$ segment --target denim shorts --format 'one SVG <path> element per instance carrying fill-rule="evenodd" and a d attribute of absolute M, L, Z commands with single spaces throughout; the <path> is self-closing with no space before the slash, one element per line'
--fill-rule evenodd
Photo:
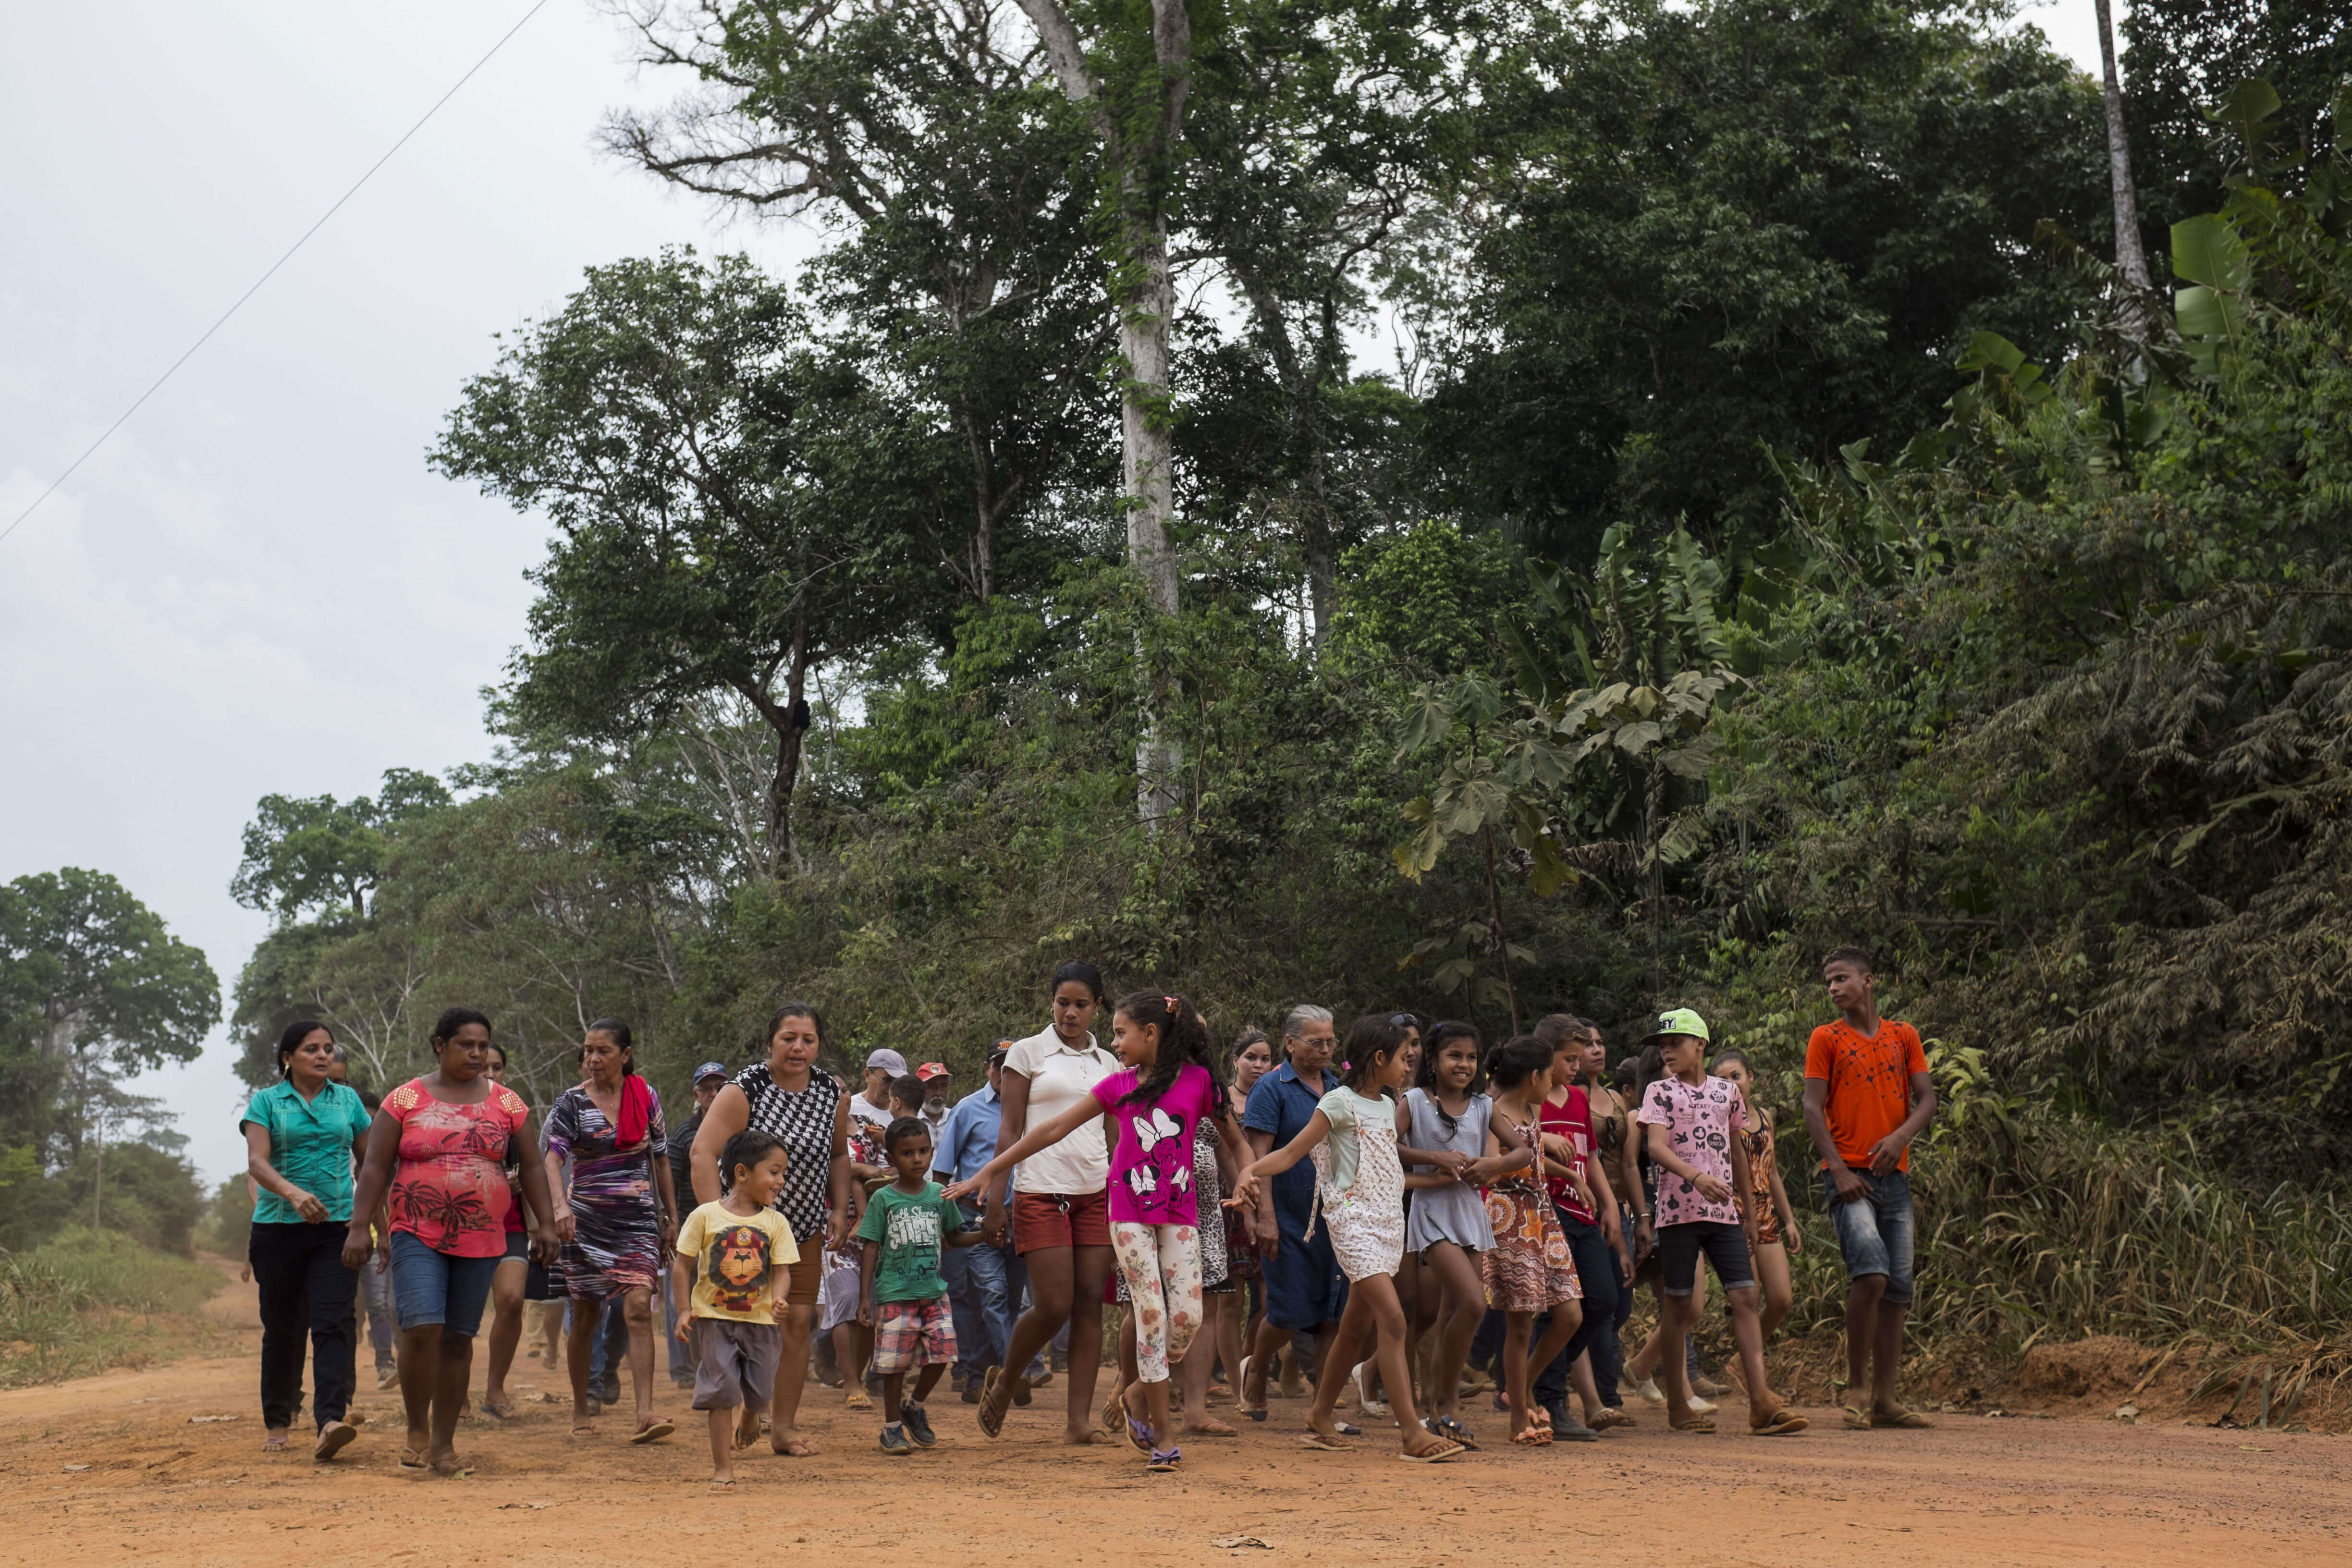
<path fill-rule="evenodd" d="M 1837 1231 L 1849 1279 L 1879 1274 L 1886 1279 L 1883 1300 L 1899 1304 L 1911 1302 L 1914 1291 L 1914 1220 L 1911 1196 L 1906 1175 L 1897 1170 L 1879 1176 L 1863 1169 L 1852 1172 L 1865 1184 L 1865 1195 L 1849 1202 L 1839 1202 L 1830 1172 L 1822 1172 L 1824 1202 Z"/>
<path fill-rule="evenodd" d="M 1695 1295 L 1698 1258 L 1703 1253 L 1712 1265 L 1721 1285 L 1727 1290 L 1755 1287 L 1756 1278 L 1744 1231 L 1738 1224 L 1716 1221 L 1694 1221 L 1663 1226 L 1657 1231 L 1657 1251 L 1662 1264 L 1661 1289 L 1665 1296 L 1685 1298 Z"/>
<path fill-rule="evenodd" d="M 478 1333 L 484 1309 L 503 1255 L 482 1258 L 459 1257 L 436 1251 L 405 1231 L 394 1231 L 390 1238 L 395 1310 L 401 1330 L 438 1324 L 446 1332 L 471 1338 Z"/>

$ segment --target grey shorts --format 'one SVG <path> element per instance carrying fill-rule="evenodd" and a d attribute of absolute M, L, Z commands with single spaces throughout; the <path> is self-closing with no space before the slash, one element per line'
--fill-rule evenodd
<path fill-rule="evenodd" d="M 781 1360 L 782 1334 L 781 1325 L 698 1317 L 695 1321 L 698 1359 L 692 1409 L 700 1410 L 742 1408 L 756 1412 L 768 1408 Z"/>

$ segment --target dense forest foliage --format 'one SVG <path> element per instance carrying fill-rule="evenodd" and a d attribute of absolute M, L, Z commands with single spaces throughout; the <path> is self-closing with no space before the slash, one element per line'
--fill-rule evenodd
<path fill-rule="evenodd" d="M 491 700 L 498 753 L 440 782 L 396 772 L 371 799 L 264 802 L 236 891 L 280 920 L 235 987 L 254 1081 L 284 1019 L 327 1016 L 376 1084 L 407 1074 L 437 1007 L 488 1009 L 534 1100 L 562 1088 L 588 1018 L 629 1017 L 665 1089 L 704 1057 L 740 1060 L 780 997 L 818 1002 L 839 1061 L 885 1043 L 973 1071 L 992 1040 L 1034 1028 L 1057 960 L 1187 991 L 1228 1034 L 1299 999 L 1470 1017 L 1496 1038 L 1553 1009 L 1591 1016 L 1624 1042 L 1661 1003 L 1693 1004 L 1756 1058 L 1788 1124 L 1826 945 L 1875 948 L 1885 1004 L 1931 1038 L 1948 1106 L 1923 1162 L 1927 1326 L 2022 1338 L 2032 1327 L 2327 1336 L 2351 1304 L 2346 798 L 2352 786 L 2352 165 L 2334 149 L 2345 44 L 2320 5 L 2167 0 L 2135 6 L 2124 59 L 2147 242 L 2180 291 L 2137 300 L 2116 273 L 2100 92 L 2002 5 L 1798 0 L 1518 6 L 1240 0 L 1153 36 L 1141 8 L 1078 6 L 1045 39 L 1013 6 L 752 4 L 631 10 L 673 109 L 608 124 L 614 153 L 741 212 L 803 212 L 829 238 L 796 278 L 683 252 L 606 263 L 461 390 L 431 461 L 550 531 L 528 637 Z"/>

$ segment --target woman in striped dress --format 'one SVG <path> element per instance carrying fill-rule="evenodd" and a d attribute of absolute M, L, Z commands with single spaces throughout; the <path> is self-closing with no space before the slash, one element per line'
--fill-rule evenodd
<path fill-rule="evenodd" d="M 551 1279 L 575 1304 L 568 1349 L 575 1436 L 593 1434 L 588 1384 L 593 1338 L 609 1300 L 622 1299 L 636 1407 L 632 1443 L 653 1442 L 672 1433 L 675 1426 L 652 1415 L 653 1299 L 665 1253 L 677 1234 L 677 1204 L 667 1158 L 667 1141 L 658 1096 L 635 1071 L 630 1029 L 619 1019 L 604 1018 L 588 1026 L 579 1056 L 583 1081 L 560 1094 L 545 1120 L 542 1144 L 551 1188 L 562 1194 L 556 1216 L 574 1219 L 574 1235 L 563 1245 Z"/>

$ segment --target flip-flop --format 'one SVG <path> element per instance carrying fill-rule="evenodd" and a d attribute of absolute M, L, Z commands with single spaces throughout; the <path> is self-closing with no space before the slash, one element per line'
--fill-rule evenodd
<path fill-rule="evenodd" d="M 1126 1418 L 1127 1436 L 1129 1444 L 1147 1456 L 1152 1455 L 1155 1451 L 1152 1447 L 1152 1435 L 1150 1428 L 1131 1416 Z"/>
<path fill-rule="evenodd" d="M 1633 1427 L 1638 1425 L 1637 1419 L 1619 1407 L 1603 1407 L 1591 1425 L 1595 1431 L 1602 1431 L 1620 1426 Z"/>
<path fill-rule="evenodd" d="M 639 1445 L 650 1443 L 667 1437 L 676 1431 L 675 1424 L 664 1419 L 656 1417 L 628 1439 L 631 1444 Z"/>
<path fill-rule="evenodd" d="M 275 1432 L 265 1436 L 264 1452 L 284 1452 L 289 1449 L 290 1442 L 290 1432 Z"/>
<path fill-rule="evenodd" d="M 1422 1464 L 1440 1463 L 1455 1458 L 1468 1450 L 1461 1444 L 1444 1440 L 1439 1447 L 1420 1454 L 1405 1451 L 1400 1452 L 1398 1458 L 1404 1462 Z"/>
<path fill-rule="evenodd" d="M 1480 1447 L 1474 1435 L 1456 1416 L 1439 1417 L 1434 1423 L 1423 1423 L 1433 1436 L 1456 1444 L 1467 1451 L 1478 1451 Z"/>
<path fill-rule="evenodd" d="M 570 1430 L 570 1436 L 595 1436 L 597 1428 L 591 1423 L 575 1424 Z"/>
<path fill-rule="evenodd" d="M 331 1424 L 320 1432 L 313 1452 L 313 1460 L 326 1463 L 358 1436 L 358 1431 L 346 1423 L 337 1422 Z"/>
<path fill-rule="evenodd" d="M 993 1438 L 1000 1437 L 1007 1409 L 1007 1404 L 999 1400 L 998 1393 L 1003 1382 L 1003 1368 L 991 1365 L 984 1373 L 982 1397 L 976 1408 L 977 1422 L 985 1436 Z"/>
<path fill-rule="evenodd" d="M 504 1423 L 517 1418 L 518 1413 L 511 1402 L 495 1403 L 485 1399 L 480 1405 L 482 1413 L 498 1421 Z"/>
<path fill-rule="evenodd" d="M 1869 1426 L 1874 1428 L 1892 1428 L 1918 1429 L 1932 1428 L 1934 1423 L 1915 1411 L 1906 1409 L 1891 1417 L 1883 1417 L 1874 1413 L 1870 1417 Z"/>
<path fill-rule="evenodd" d="M 774 1448 L 772 1443 L 772 1450 L 780 1457 L 797 1458 L 816 1458 L 817 1451 L 814 1444 L 806 1439 L 795 1436 L 787 1440 L 783 1448 Z"/>
<path fill-rule="evenodd" d="M 1239 1436 L 1238 1430 L 1220 1421 L 1210 1420 L 1202 1426 L 1183 1427 L 1183 1431 L 1188 1435 L 1199 1437 L 1221 1438 Z"/>
<path fill-rule="evenodd" d="M 1269 1411 L 1264 1406 L 1254 1408 L 1244 1405 L 1237 1407 L 1240 1413 L 1246 1418 L 1258 1423 L 1265 1423 L 1269 1417 Z"/>
<path fill-rule="evenodd" d="M 1297 1439 L 1301 1446 L 1313 1450 L 1330 1452 L 1352 1452 L 1354 1445 L 1310 1429 Z"/>
<path fill-rule="evenodd" d="M 1795 1434 L 1806 1430 L 1810 1424 L 1808 1420 L 1790 1408 L 1784 1406 L 1778 1410 L 1762 1425 L 1750 1424 L 1751 1436 L 1767 1436 Z"/>
<path fill-rule="evenodd" d="M 1514 1446 L 1528 1447 L 1551 1446 L 1554 1440 L 1550 1430 L 1540 1426 L 1529 1426 L 1513 1434 L 1510 1440 Z"/>
<path fill-rule="evenodd" d="M 1122 1432 L 1129 1418 L 1124 1401 L 1124 1387 L 1115 1383 L 1099 1413 L 1098 1423 L 1101 1429 L 1115 1434 Z"/>
<path fill-rule="evenodd" d="M 1689 1420 L 1677 1425 L 1670 1422 L 1671 1430 L 1695 1434 L 1714 1434 L 1717 1427 L 1712 1418 L 1702 1415 L 1694 1415 Z"/>
<path fill-rule="evenodd" d="M 1872 1424 L 1867 1412 L 1861 1406 L 1843 1406 L 1843 1425 L 1845 1429 L 1865 1431 L 1871 1430 Z"/>
<path fill-rule="evenodd" d="M 1181 1447 L 1173 1447 L 1165 1452 L 1150 1448 L 1147 1444 L 1146 1451 L 1148 1456 L 1147 1470 L 1155 1473 L 1169 1473 L 1176 1470 L 1181 1459 Z"/>
<path fill-rule="evenodd" d="M 398 1466 L 404 1469 L 424 1470 L 430 1468 L 425 1456 L 412 1448 L 404 1447 L 399 1454 Z"/>

